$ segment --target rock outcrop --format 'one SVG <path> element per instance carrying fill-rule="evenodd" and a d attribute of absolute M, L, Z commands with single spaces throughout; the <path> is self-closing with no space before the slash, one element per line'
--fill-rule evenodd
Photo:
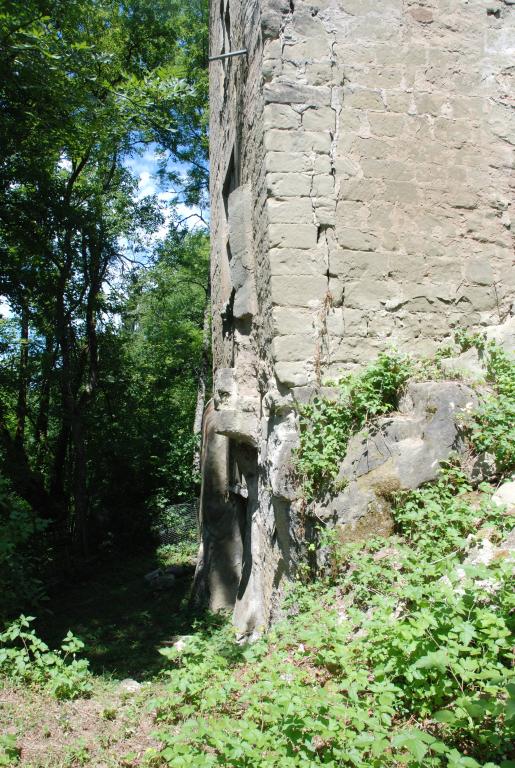
<path fill-rule="evenodd" d="M 334 487 L 344 487 L 340 492 L 316 505 L 316 516 L 338 526 L 342 540 L 362 539 L 368 535 L 388 535 L 393 527 L 390 511 L 393 494 L 402 489 L 413 489 L 437 477 L 442 462 L 453 453 L 458 454 L 466 448 L 460 435 L 459 420 L 460 414 L 471 410 L 478 401 L 472 389 L 460 382 L 445 382 L 414 382 L 409 384 L 399 406 L 398 412 L 380 419 L 351 438 Z"/>
<path fill-rule="evenodd" d="M 456 356 L 441 360 L 441 368 L 450 375 L 460 375 L 469 380 L 480 382 L 484 380 L 486 372 L 484 353 L 480 353 L 476 347 L 472 346 L 471 348 Z M 510 357 L 515 357 L 515 316 L 511 316 L 502 324 L 488 326 L 483 330 L 486 341 L 494 342 L 504 350 Z"/>

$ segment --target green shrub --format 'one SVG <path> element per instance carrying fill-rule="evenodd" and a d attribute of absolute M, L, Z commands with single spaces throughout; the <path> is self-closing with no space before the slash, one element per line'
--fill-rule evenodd
<path fill-rule="evenodd" d="M 336 400 L 316 396 L 313 402 L 300 408 L 300 446 L 296 459 L 296 468 L 303 481 L 304 493 L 308 501 L 328 490 L 338 471 L 340 463 L 344 456 L 350 437 L 357 432 L 372 418 L 390 411 L 396 407 L 399 391 L 407 381 L 412 371 L 410 360 L 405 356 L 393 352 L 382 354 L 361 373 L 344 377 L 339 384 L 339 392 Z"/>
<path fill-rule="evenodd" d="M 17 737 L 13 734 L 4 734 L 0 736 L 0 766 L 7 766 L 5 767 L 13 766 L 18 764 L 21 756 L 21 750 L 17 743 Z"/>
<path fill-rule="evenodd" d="M 66 635 L 59 650 L 53 651 L 29 628 L 34 618 L 22 616 L 11 624 L 0 635 L 0 674 L 17 684 L 42 686 L 58 699 L 73 699 L 91 693 L 91 677 L 88 660 L 76 658 L 76 654 L 84 648 L 84 644 L 69 631 Z"/>

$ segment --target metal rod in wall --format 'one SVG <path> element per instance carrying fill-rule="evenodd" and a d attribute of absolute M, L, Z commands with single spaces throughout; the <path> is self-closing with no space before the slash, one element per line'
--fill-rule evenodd
<path fill-rule="evenodd" d="M 221 60 L 238 56 L 247 54 L 247 49 L 241 49 L 243 50 L 234 51 L 219 55 L 215 56 L 209 57 L 209 61 Z"/>

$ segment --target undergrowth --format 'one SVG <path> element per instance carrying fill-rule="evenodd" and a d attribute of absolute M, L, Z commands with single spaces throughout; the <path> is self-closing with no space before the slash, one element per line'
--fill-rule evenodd
<path fill-rule="evenodd" d="M 339 382 L 337 396 L 334 400 L 326 397 L 316 396 L 312 402 L 300 407 L 300 446 L 296 459 L 296 469 L 301 478 L 305 497 L 309 501 L 320 495 L 331 486 L 337 473 L 350 437 L 357 432 L 372 418 L 393 410 L 396 406 L 399 391 L 409 378 L 413 370 L 411 360 L 406 356 L 392 352 L 382 354 L 361 373 L 344 377 Z"/>
<path fill-rule="evenodd" d="M 515 768 L 512 751 L 515 734 L 515 678 L 513 670 L 513 559 L 502 549 L 495 558 L 466 557 L 487 535 L 489 548 L 502 543 L 514 520 L 491 501 L 492 487 L 485 484 L 475 491 L 460 468 L 447 466 L 436 483 L 397 496 L 394 511 L 396 529 L 392 538 L 342 545 L 332 531 L 322 530 L 318 539 L 330 554 L 323 579 L 311 584 L 296 583 L 284 606 L 289 617 L 257 643 L 241 648 L 227 626 L 187 639 L 181 647 L 166 652 L 173 666 L 167 695 L 156 703 L 162 748 L 147 758 L 152 765 L 242 768 L 330 766 L 429 768 Z M 301 439 L 296 464 L 307 502 L 331 489 L 351 436 L 373 419 L 394 409 L 407 379 L 424 375 L 428 368 L 394 352 L 382 355 L 360 374 L 342 378 L 335 399 L 319 397 L 300 410 Z M 456 339 L 462 348 L 470 342 L 485 359 L 488 390 L 479 391 L 479 407 L 463 426 L 475 451 L 493 452 L 500 477 L 513 469 L 513 364 L 501 348 L 478 337 Z M 443 377 L 439 364 L 447 352 L 431 363 Z"/>
<path fill-rule="evenodd" d="M 476 453 L 489 453 L 494 457 L 497 471 L 500 475 L 507 475 L 515 468 L 515 361 L 507 355 L 503 348 L 492 341 L 481 347 L 476 345 L 479 351 L 483 349 L 486 360 L 486 377 L 492 388 L 490 393 L 481 397 L 479 405 L 473 414 L 468 425 L 469 436 Z"/>
<path fill-rule="evenodd" d="M 88 695 L 91 690 L 91 676 L 87 659 L 78 659 L 76 654 L 84 648 L 84 643 L 69 631 L 65 637 L 59 650 L 53 651 L 29 628 L 34 618 L 22 616 L 10 624 L 0 635 L 0 674 L 14 683 L 25 686 L 32 685 L 45 688 L 57 699 L 71 699 Z"/>
<path fill-rule="evenodd" d="M 168 694 L 156 703 L 162 749 L 147 757 L 152 765 L 241 768 L 328 766 L 434 768 L 515 768 L 509 752 L 515 736 L 515 679 L 513 671 L 513 561 L 500 556 L 487 566 L 463 563 L 468 549 L 480 545 L 482 532 L 488 528 L 490 540 L 500 542 L 510 527 L 511 517 L 491 502 L 485 486 L 475 499 L 465 478 L 457 469 L 448 469 L 437 483 L 399 498 L 395 514 L 397 533 L 391 538 L 344 546 L 332 540 L 332 567 L 322 582 L 294 587 L 287 601 L 288 618 L 255 644 L 239 647 L 227 626 L 186 639 L 183 649 L 168 651 L 172 667 Z"/>
<path fill-rule="evenodd" d="M 121 763 L 156 768 L 311 768 L 514 768 L 515 711 L 513 554 L 502 544 L 513 527 L 513 516 L 492 502 L 492 485 L 473 487 L 460 467 L 448 465 L 435 483 L 397 495 L 393 503 L 395 530 L 390 538 L 343 545 L 331 530 L 323 529 L 318 537 L 328 553 L 325 569 L 316 583 L 292 583 L 284 605 L 285 619 L 253 644 L 238 644 L 233 627 L 222 617 L 208 618 L 162 653 L 170 662 L 148 707 L 155 715 L 159 747 L 149 749 L 145 757 Z M 394 409 L 407 379 L 428 370 L 403 356 L 393 353 L 382 355 L 362 373 L 341 379 L 336 400 L 317 398 L 300 412 L 301 444 L 296 463 L 308 501 L 332 486 L 350 438 L 371 420 Z M 488 452 L 494 456 L 499 477 L 508 476 L 515 466 L 514 430 L 515 366 L 498 345 L 462 334 L 457 340 L 462 349 L 475 345 L 486 366 L 486 385 L 478 391 L 479 406 L 462 424 L 475 453 Z M 69 635 L 58 652 L 49 651 L 30 628 L 30 618 L 23 617 L 0 635 L 0 673 L 19 684 L 42 687 L 61 699 L 88 695 L 92 687 L 87 662 L 75 658 L 82 644 Z M 15 764 L 20 752 L 11 735 L 0 741 L 0 765 Z M 116 710 L 106 710 L 106 717 L 116 717 Z M 163 562 L 171 554 L 163 547 Z"/>
<path fill-rule="evenodd" d="M 346 376 L 340 380 L 334 398 L 317 396 L 308 404 L 299 407 L 300 443 L 295 462 L 304 498 L 309 502 L 321 497 L 329 490 L 335 490 L 335 479 L 352 435 L 358 432 L 370 421 L 395 409 L 403 387 L 410 378 L 444 378 L 440 364 L 442 359 L 452 354 L 451 348 L 446 347 L 431 360 L 413 360 L 394 351 L 383 353 L 360 373 Z M 464 431 L 475 454 L 488 453 L 493 456 L 498 476 L 507 476 L 515 467 L 515 362 L 495 341 L 487 341 L 482 335 L 458 332 L 455 339 L 460 352 L 475 347 L 484 362 L 488 391 L 478 391 L 479 406 L 463 422 Z"/>

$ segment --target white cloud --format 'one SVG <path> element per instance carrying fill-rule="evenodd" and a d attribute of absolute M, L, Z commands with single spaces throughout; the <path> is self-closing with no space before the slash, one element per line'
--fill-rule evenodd
<path fill-rule="evenodd" d="M 199 210 L 177 202 L 177 195 L 173 190 L 161 188 L 158 176 L 158 170 L 165 156 L 158 151 L 157 145 L 150 145 L 140 154 L 129 158 L 126 162 L 126 166 L 137 179 L 137 189 L 136 196 L 138 201 L 149 195 L 156 195 L 163 218 L 163 222 L 152 235 L 149 240 L 149 248 L 163 241 L 167 236 L 174 212 L 182 219 L 187 220 L 184 225 L 193 228 L 198 225 L 200 220 L 195 216 Z M 187 180 L 187 167 L 183 164 L 170 162 L 167 167 L 185 181 Z M 122 245 L 125 251 L 130 249 L 130 243 Z"/>

